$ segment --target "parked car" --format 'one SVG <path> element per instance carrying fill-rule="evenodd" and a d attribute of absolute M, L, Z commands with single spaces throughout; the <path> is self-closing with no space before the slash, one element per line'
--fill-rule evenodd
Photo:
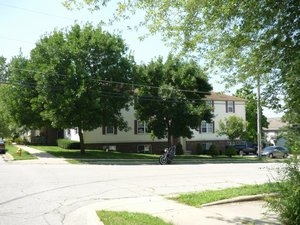
<path fill-rule="evenodd" d="M 3 140 L 1 138 L 0 141 L 0 153 L 3 154 L 5 153 L 5 144 Z"/>
<path fill-rule="evenodd" d="M 257 150 L 257 144 L 251 143 L 252 142 L 243 141 L 245 142 L 241 142 L 238 144 L 233 145 L 233 146 L 236 150 L 236 153 L 241 156 L 247 154 L 245 155 L 252 154 L 256 154 Z M 227 149 L 230 146 L 226 146 Z"/>
<path fill-rule="evenodd" d="M 272 158 L 285 158 L 287 157 L 289 153 L 287 149 L 283 147 L 277 146 L 269 146 L 262 149 L 262 153 L 261 154 L 262 156 L 266 156 Z"/>

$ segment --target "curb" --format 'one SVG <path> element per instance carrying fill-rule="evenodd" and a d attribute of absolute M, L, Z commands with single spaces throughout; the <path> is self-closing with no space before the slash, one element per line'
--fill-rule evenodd
<path fill-rule="evenodd" d="M 205 207 L 217 205 L 227 204 L 240 202 L 251 201 L 263 200 L 268 197 L 276 196 L 278 194 L 274 193 L 270 193 L 272 194 L 262 194 L 256 195 L 242 196 L 234 198 L 226 199 L 209 203 L 203 204 L 202 203 L 201 207 Z"/>
<path fill-rule="evenodd" d="M 9 162 L 9 161 L 13 161 L 15 159 L 11 156 L 13 155 L 10 155 L 10 154 L 6 152 L 6 153 L 2 155 L 4 156 L 2 156 L 4 160 L 4 161 Z"/>

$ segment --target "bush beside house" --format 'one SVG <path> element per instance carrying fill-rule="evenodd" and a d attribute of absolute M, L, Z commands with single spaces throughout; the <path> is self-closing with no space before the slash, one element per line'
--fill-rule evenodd
<path fill-rule="evenodd" d="M 236 151 L 237 152 L 234 146 L 228 146 L 230 147 L 226 148 L 224 154 L 225 152 L 225 155 L 231 158 L 232 156 L 236 155 Z"/>
<path fill-rule="evenodd" d="M 211 157 L 215 157 L 219 155 L 220 155 L 220 151 L 217 145 L 213 144 L 212 144 L 209 149 L 208 152 L 208 153 Z"/>
<path fill-rule="evenodd" d="M 80 149 L 80 143 L 75 141 L 72 141 L 68 139 L 57 139 L 57 143 L 58 147 L 60 147 L 64 149 Z"/>

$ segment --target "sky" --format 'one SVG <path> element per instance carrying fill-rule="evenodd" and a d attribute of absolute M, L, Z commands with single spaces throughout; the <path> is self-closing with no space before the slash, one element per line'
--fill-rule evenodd
<path fill-rule="evenodd" d="M 113 6 L 101 11 L 91 12 L 86 9 L 76 10 L 67 10 L 62 4 L 62 0 L 0 0 L 0 56 L 4 56 L 9 61 L 14 56 L 18 56 L 21 51 L 24 56 L 29 56 L 31 50 L 35 47 L 35 43 L 44 35 L 51 32 L 55 29 L 61 29 L 72 26 L 76 23 L 83 24 L 89 21 L 96 26 L 101 20 L 106 21 L 111 17 L 113 10 Z M 146 63 L 155 58 L 161 56 L 166 58 L 171 50 L 163 44 L 158 35 L 147 38 L 141 42 L 138 37 L 146 32 L 142 30 L 140 33 L 126 29 L 126 25 L 121 22 L 113 26 L 104 26 L 103 29 L 113 33 L 120 34 L 131 51 L 137 63 L 143 62 Z M 221 78 L 214 78 L 209 81 L 212 84 L 214 91 L 223 91 L 228 92 L 222 84 Z M 270 110 L 264 109 L 264 114 L 268 117 L 277 117 L 280 116 Z"/>

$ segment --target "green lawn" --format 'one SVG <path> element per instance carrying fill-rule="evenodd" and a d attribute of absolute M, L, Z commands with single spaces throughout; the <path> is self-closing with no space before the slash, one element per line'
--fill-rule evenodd
<path fill-rule="evenodd" d="M 142 160 L 147 160 L 155 162 L 157 161 L 160 155 L 154 154 L 128 153 L 123 153 L 115 151 L 109 151 L 107 152 L 103 150 L 92 150 L 86 149 L 86 154 L 81 154 L 79 149 L 73 150 L 63 149 L 57 146 L 32 146 L 32 147 L 49 153 L 57 157 L 62 158 L 69 159 L 70 162 L 75 163 L 97 163 L 97 160 L 107 159 L 114 160 L 119 160 L 126 159 L 135 160 L 138 162 Z M 174 164 L 178 161 L 184 162 L 185 159 L 187 162 L 200 164 L 201 163 L 250 163 L 273 162 L 283 162 L 283 159 L 272 159 L 266 158 L 260 159 L 256 157 L 238 156 L 234 156 L 230 158 L 226 156 L 218 156 L 213 158 L 209 156 L 205 155 L 177 155 L 174 160 Z"/>
<path fill-rule="evenodd" d="M 57 146 L 32 146 L 32 147 L 40 150 L 45 151 L 55 156 L 60 158 L 75 159 L 82 159 L 80 158 L 87 159 L 158 159 L 158 155 L 149 154 L 133 153 L 122 153 L 115 151 L 109 151 L 107 152 L 103 150 L 92 150 L 86 149 L 86 153 L 82 154 L 81 155 L 80 150 L 75 150 L 63 149 Z"/>
<path fill-rule="evenodd" d="M 182 194 L 178 196 L 170 198 L 171 199 L 179 202 L 185 204 L 196 207 L 201 207 L 201 205 L 221 200 L 228 199 L 236 197 L 243 196 L 262 194 L 267 194 L 274 193 L 277 191 L 276 186 L 271 183 L 265 183 L 267 184 L 255 185 L 246 185 L 239 187 L 222 189 L 220 190 L 212 190 L 200 192 Z"/>
<path fill-rule="evenodd" d="M 6 144 L 6 149 L 9 154 L 15 159 L 13 160 L 23 160 L 36 159 L 36 157 L 23 150 L 22 149 L 22 153 L 21 155 L 17 154 L 17 152 L 18 148 L 14 145 L 10 144 Z"/>
<path fill-rule="evenodd" d="M 137 213 L 122 211 L 107 211 L 101 210 L 103 211 L 97 211 L 98 216 L 105 225 L 118 225 L 116 224 L 125 225 L 173 225 L 172 223 L 168 223 L 157 217 L 142 213 Z"/>

